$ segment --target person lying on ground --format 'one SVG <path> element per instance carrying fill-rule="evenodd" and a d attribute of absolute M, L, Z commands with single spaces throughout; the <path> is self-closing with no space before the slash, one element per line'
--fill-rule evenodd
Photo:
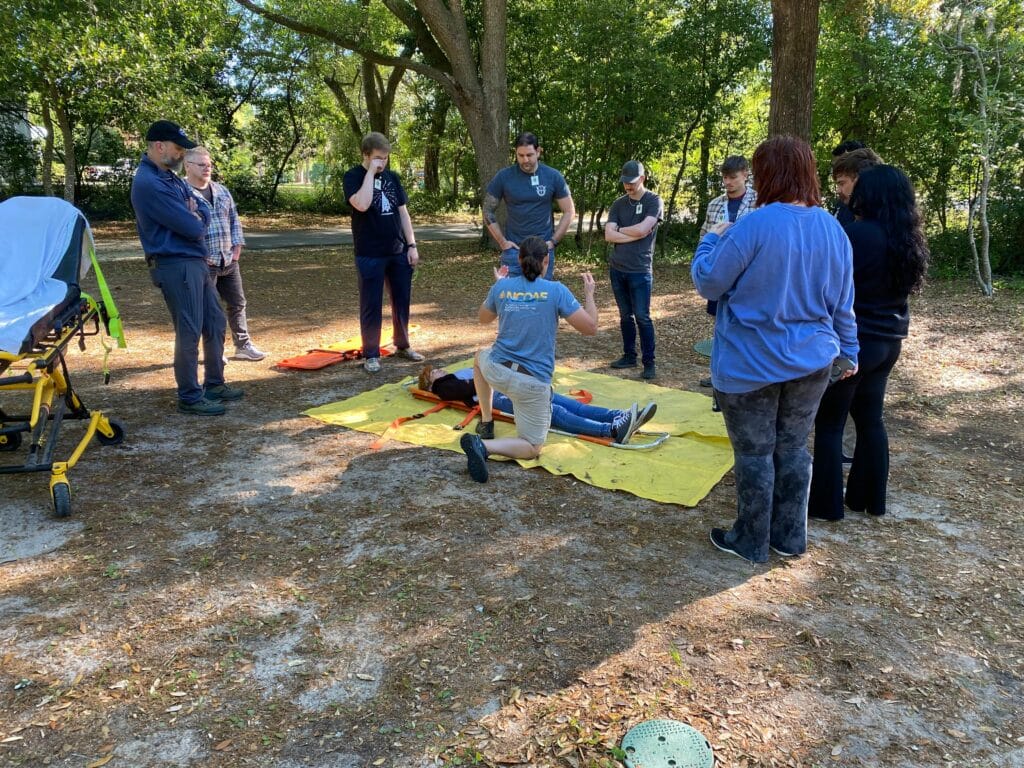
<path fill-rule="evenodd" d="M 584 436 L 613 439 L 616 443 L 626 444 L 638 428 L 655 416 L 657 408 L 656 403 L 650 402 L 641 410 L 636 402 L 627 410 L 610 409 L 584 403 L 571 397 L 552 392 L 551 405 L 551 429 Z M 477 404 L 476 388 L 473 378 L 473 368 L 466 368 L 450 373 L 446 370 L 426 365 L 420 373 L 418 383 L 420 389 L 431 392 L 443 400 L 463 402 L 469 407 Z M 492 407 L 510 415 L 514 415 L 514 406 L 511 400 L 503 394 L 495 390 L 492 394 Z M 493 420 L 489 422 L 479 422 L 476 431 L 483 439 L 494 439 L 494 425 Z"/>

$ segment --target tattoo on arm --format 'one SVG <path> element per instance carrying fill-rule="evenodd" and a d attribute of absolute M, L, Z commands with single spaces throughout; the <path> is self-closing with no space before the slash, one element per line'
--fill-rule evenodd
<path fill-rule="evenodd" d="M 496 211 L 499 203 L 499 199 L 490 193 L 486 193 L 482 206 L 484 219 L 489 224 L 497 223 Z"/>

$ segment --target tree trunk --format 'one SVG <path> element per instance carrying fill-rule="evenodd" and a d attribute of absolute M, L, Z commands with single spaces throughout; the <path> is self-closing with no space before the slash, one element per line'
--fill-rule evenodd
<path fill-rule="evenodd" d="M 790 135 L 809 141 L 811 136 L 816 58 L 819 29 L 819 0 L 772 0 L 773 29 L 772 52 L 772 68 L 768 130 L 769 136 Z"/>
<path fill-rule="evenodd" d="M 434 103 L 430 111 L 430 118 L 424 153 L 424 190 L 435 195 L 440 192 L 440 166 L 441 144 L 447 121 L 447 116 L 451 103 L 450 98 L 442 91 L 438 89 L 435 94 Z"/>
<path fill-rule="evenodd" d="M 67 111 L 61 102 L 55 88 L 51 86 L 50 91 L 53 111 L 57 119 L 57 123 L 62 136 L 65 172 L 64 177 L 64 200 L 72 204 L 75 204 L 75 187 L 77 168 L 74 145 L 73 128 Z"/>
<path fill-rule="evenodd" d="M 292 84 L 290 80 L 286 87 L 286 104 L 292 131 L 292 139 L 288 150 L 281 159 L 276 171 L 273 183 L 268 193 L 267 202 L 267 208 L 273 208 L 278 190 L 286 167 L 292 155 L 300 143 L 302 136 L 302 132 L 295 114 L 292 88 Z"/>
<path fill-rule="evenodd" d="M 54 150 L 54 127 L 47 98 L 43 96 L 41 100 L 42 104 L 42 116 L 44 127 L 46 131 L 42 156 L 42 182 L 44 195 L 53 197 L 53 183 L 52 185 Z"/>
<path fill-rule="evenodd" d="M 658 239 L 659 253 L 663 255 L 667 234 L 674 217 L 677 196 L 680 188 L 687 163 L 687 159 L 691 137 L 698 124 L 696 119 L 687 126 L 682 149 L 682 158 L 678 169 L 675 175 L 663 225 L 659 230 Z"/>
<path fill-rule="evenodd" d="M 705 218 L 710 197 L 709 193 L 710 165 L 710 151 L 711 139 L 715 125 L 715 118 L 709 113 L 702 130 L 702 134 L 700 146 L 699 173 L 698 200 L 698 210 L 697 221 L 702 223 Z"/>
<path fill-rule="evenodd" d="M 333 73 L 324 77 L 324 81 L 334 96 L 339 106 L 345 115 L 349 129 L 356 140 L 356 144 L 360 143 L 364 135 L 363 127 L 351 101 L 344 89 L 344 84 L 335 77 Z"/>
<path fill-rule="evenodd" d="M 405 67 L 439 83 L 450 97 L 466 124 L 475 153 L 480 179 L 480 193 L 493 176 L 504 164 L 508 154 L 507 0 L 480 0 L 482 26 L 471 34 L 461 3 L 447 0 L 415 0 L 415 4 L 397 0 L 382 0 L 384 5 L 409 31 L 422 56 L 420 60 L 368 48 L 359 35 L 351 36 L 342 30 L 329 29 L 275 12 L 251 0 L 237 0 L 238 4 L 266 18 L 303 34 L 326 40 L 378 64 Z"/>

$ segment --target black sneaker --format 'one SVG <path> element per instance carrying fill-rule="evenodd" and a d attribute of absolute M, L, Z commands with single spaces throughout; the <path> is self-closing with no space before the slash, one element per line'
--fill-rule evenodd
<path fill-rule="evenodd" d="M 178 400 L 178 410 L 184 413 L 198 415 L 221 415 L 225 413 L 226 409 L 222 404 L 211 401 L 205 398 L 203 398 L 193 403 L 188 403 Z"/>
<path fill-rule="evenodd" d="M 623 356 L 609 364 L 609 367 L 613 369 L 622 369 L 633 368 L 637 366 L 636 358 L 623 355 Z"/>
<path fill-rule="evenodd" d="M 635 404 L 627 411 L 626 411 L 612 423 L 611 435 L 615 442 L 619 444 L 627 444 L 637 426 L 637 412 Z"/>
<path fill-rule="evenodd" d="M 639 412 L 637 420 L 636 429 L 638 429 L 647 423 L 656 414 L 657 408 L 657 403 L 651 402 L 642 408 Z"/>
<path fill-rule="evenodd" d="M 844 514 L 841 513 L 837 516 L 826 516 L 819 513 L 808 511 L 808 519 L 829 522 L 837 522 L 844 519 Z"/>
<path fill-rule="evenodd" d="M 787 558 L 794 558 L 802 556 L 804 553 L 787 552 L 774 546 L 770 544 L 769 546 L 772 551 L 781 556 Z"/>
<path fill-rule="evenodd" d="M 710 532 L 710 539 L 715 547 L 724 552 L 731 554 L 751 563 L 756 563 L 756 561 L 751 560 L 742 554 L 726 541 L 726 530 L 718 528 L 712 528 Z"/>
<path fill-rule="evenodd" d="M 487 482 L 489 474 L 486 464 L 487 452 L 479 435 L 466 433 L 460 439 L 460 445 L 467 457 L 468 470 L 473 480 L 480 483 Z"/>
<path fill-rule="evenodd" d="M 237 388 L 232 388 L 225 384 L 219 385 L 204 387 L 204 396 L 207 400 L 216 401 L 233 401 L 241 399 L 244 395 L 244 390 Z"/>
<path fill-rule="evenodd" d="M 641 376 L 642 379 L 647 380 L 651 380 L 656 378 L 656 366 L 654 362 L 650 363 L 645 363 L 643 366 L 643 370 Z"/>
<path fill-rule="evenodd" d="M 494 422 L 493 419 L 487 422 L 479 421 L 476 427 L 476 434 L 482 439 L 494 439 Z"/>

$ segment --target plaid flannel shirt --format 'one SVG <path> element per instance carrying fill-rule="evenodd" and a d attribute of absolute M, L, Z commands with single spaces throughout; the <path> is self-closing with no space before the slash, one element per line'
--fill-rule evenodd
<path fill-rule="evenodd" d="M 208 263 L 213 266 L 222 267 L 232 263 L 232 248 L 237 245 L 244 245 L 245 241 L 236 207 L 230 192 L 221 184 L 211 181 L 210 184 L 213 194 L 212 204 L 206 201 L 201 192 L 192 187 L 192 191 L 199 204 L 206 207 L 210 212 L 210 222 L 206 230 L 205 239 L 208 251 Z"/>
<path fill-rule="evenodd" d="M 701 238 L 718 223 L 727 220 L 728 210 L 728 196 L 724 194 L 709 202 L 705 221 L 700 230 L 699 237 Z M 756 194 L 753 188 L 747 187 L 737 212 L 737 221 L 751 211 L 756 201 Z"/>

